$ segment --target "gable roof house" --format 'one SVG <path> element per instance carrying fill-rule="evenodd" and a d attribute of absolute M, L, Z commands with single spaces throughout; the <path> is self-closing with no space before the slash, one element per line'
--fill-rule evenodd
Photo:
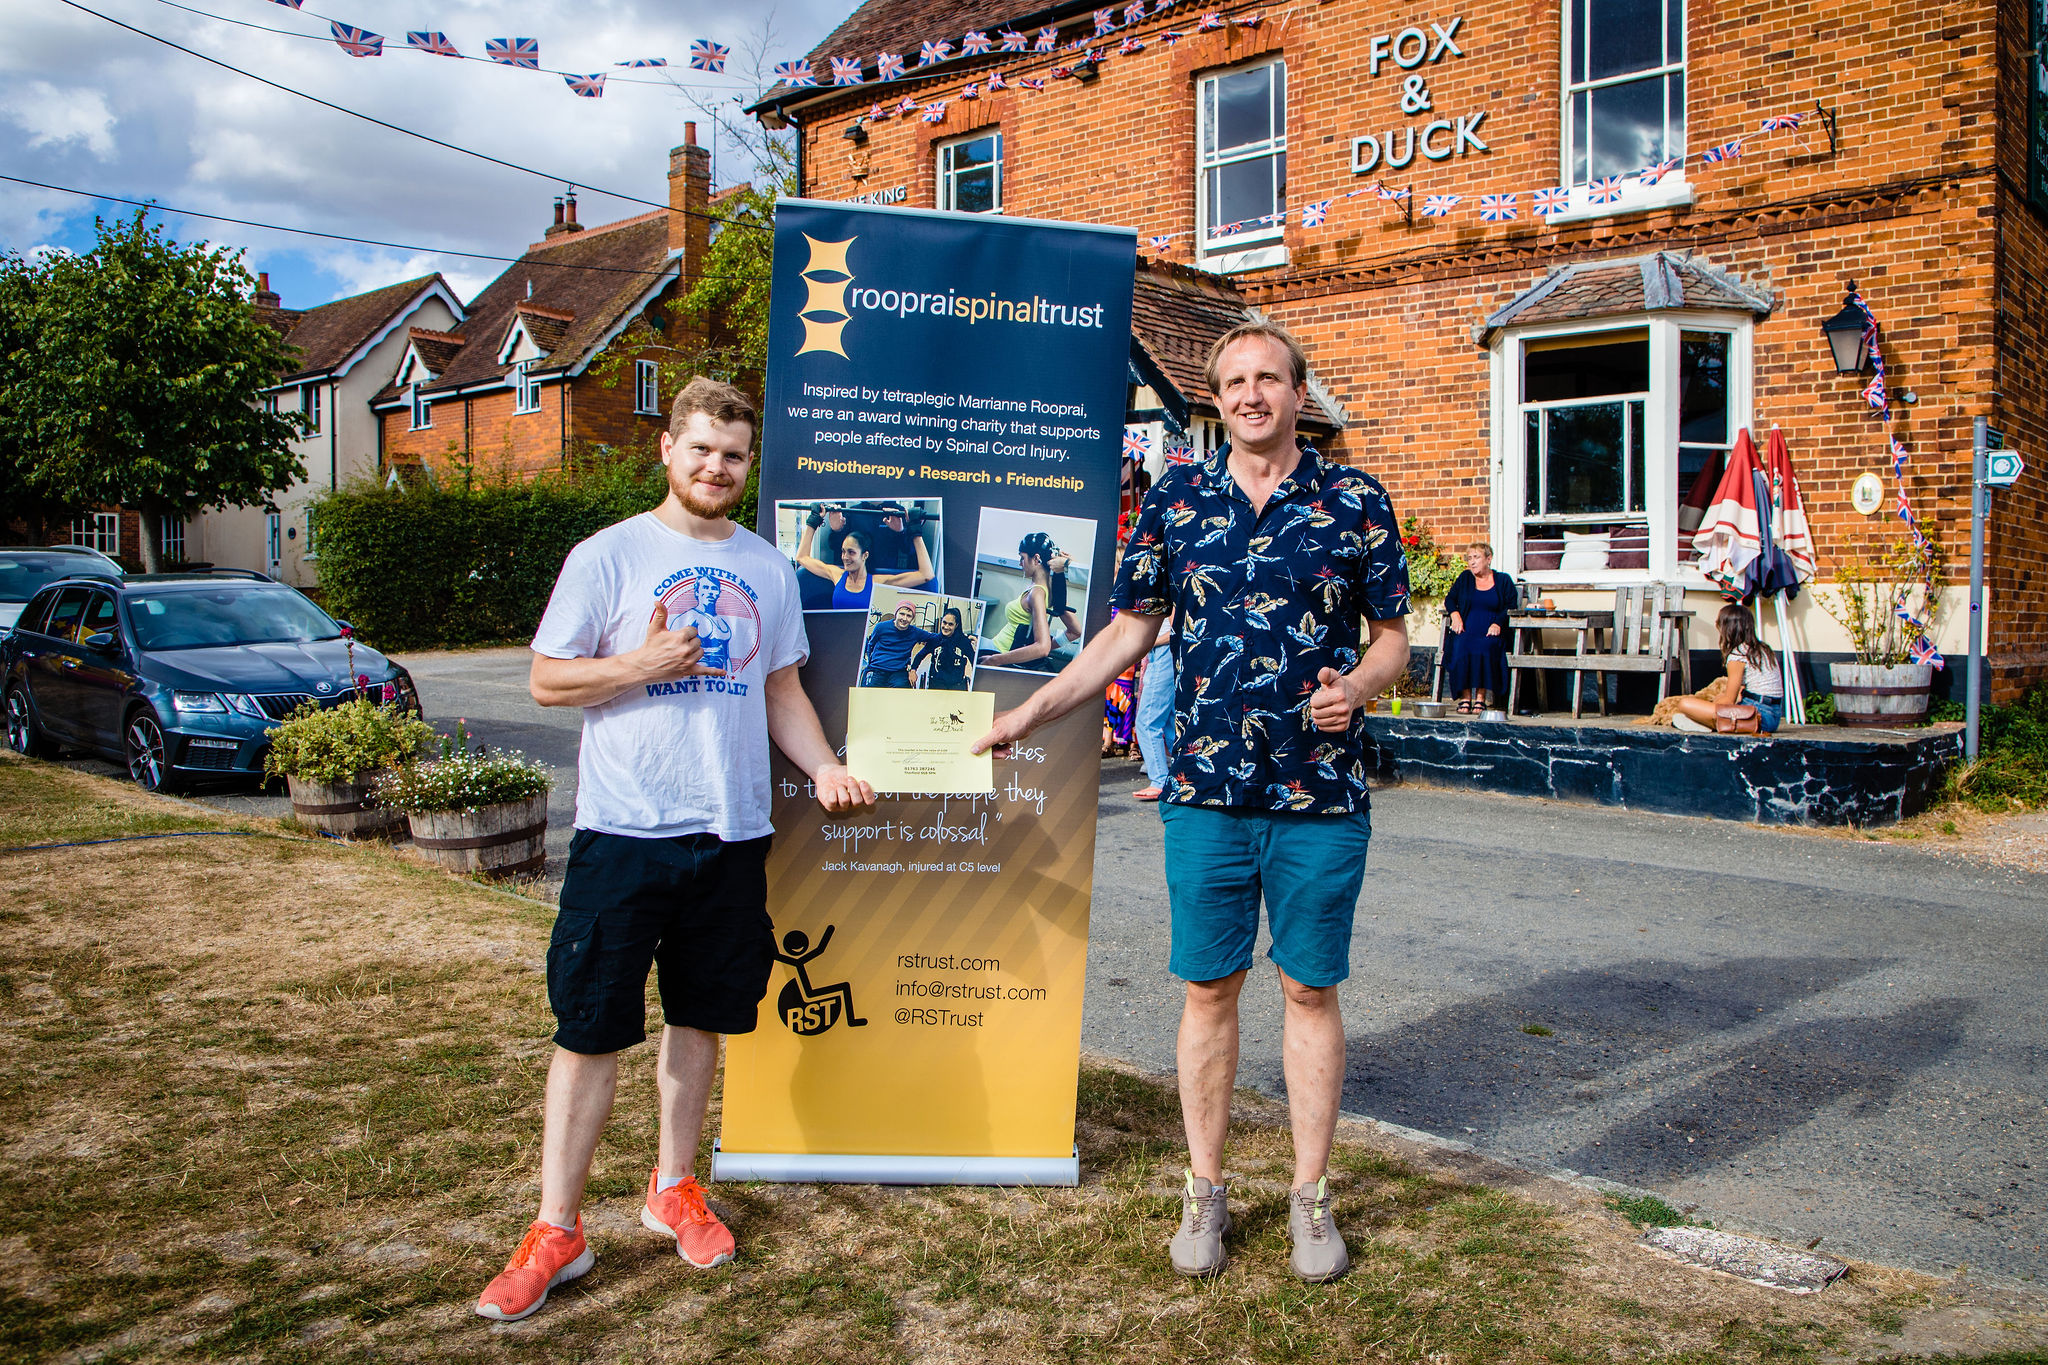
<path fill-rule="evenodd" d="M 1427 16 L 1378 0 L 1326 0 L 1316 5 L 861 0 L 807 58 L 813 82 L 772 87 L 747 112 L 798 134 L 798 193 L 811 199 L 1121 225 L 1135 230 L 1142 258 L 1134 315 L 1132 420 L 1165 422 L 1182 402 L 1201 436 L 1200 342 L 1242 311 L 1272 317 L 1300 337 L 1325 387 L 1310 386 L 1327 454 L 1368 468 L 1444 547 L 1484 541 L 1521 587 L 1579 610 L 1613 606 L 1618 589 L 1663 585 L 1694 613 L 1688 642 L 1708 667 L 1720 592 L 1693 532 L 1751 431 L 1759 448 L 1775 425 L 1789 447 L 1823 584 L 1845 567 L 1882 563 L 1900 534 L 1899 499 L 1959 565 L 1971 536 L 1972 451 L 1984 426 L 2020 449 L 2048 447 L 2048 89 L 2033 79 L 2041 18 L 2022 5 L 1959 0 L 1936 26 L 1834 0 L 1792 13 L 1772 0 L 1482 0 Z M 2028 476 L 1993 499 L 1988 530 L 1984 695 L 2002 701 L 2048 676 L 2048 484 Z M 1787 629 L 1817 690 L 1854 644 L 1809 591 L 1786 606 Z M 1960 696 L 1970 608 L 1952 583 L 1926 643 L 1948 656 L 1936 692 Z M 1867 303 L 1884 370 L 1835 360 L 1821 330 L 1854 343 L 1864 319 L 1848 293 Z"/>
<path fill-rule="evenodd" d="M 574 195 L 556 201 L 554 223 L 523 255 L 471 301 L 464 317 L 450 326 L 411 327 L 372 402 L 381 437 L 380 469 L 389 477 L 437 476 L 446 469 L 478 467 L 525 476 L 560 466 L 577 446 L 618 446 L 657 434 L 665 427 L 667 394 L 661 393 L 655 357 L 702 341 L 671 304 L 688 291 L 710 246 L 709 150 L 696 145 L 694 124 L 685 124 L 685 144 L 671 151 L 669 206 L 596 227 L 579 223 Z M 638 320 L 660 335 L 663 352 L 649 348 L 626 357 L 623 374 L 599 374 L 592 366 Z"/>
<path fill-rule="evenodd" d="M 453 290 L 438 273 L 394 284 L 304 310 L 287 309 L 262 275 L 252 304 L 260 318 L 279 330 L 296 354 L 296 368 L 262 391 L 262 401 L 272 409 L 305 413 L 311 428 L 292 444 L 307 471 L 301 481 L 272 495 L 269 505 L 208 510 L 184 525 L 166 528 L 177 559 L 258 570 L 299 586 L 310 586 L 317 580 L 317 544 L 307 504 L 320 492 L 377 472 L 378 429 L 368 402 L 381 388 L 412 324 L 449 328 L 465 315 Z"/>

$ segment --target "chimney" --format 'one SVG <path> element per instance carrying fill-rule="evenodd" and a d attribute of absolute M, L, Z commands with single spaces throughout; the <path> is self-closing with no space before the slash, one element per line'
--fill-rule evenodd
<path fill-rule="evenodd" d="M 566 226 L 571 231 L 581 231 L 577 217 L 577 200 L 572 188 L 565 196 Z"/>
<path fill-rule="evenodd" d="M 576 220 L 576 201 L 572 191 L 564 196 L 558 196 L 554 201 L 554 221 L 544 235 L 545 239 L 551 240 L 562 235 L 583 230 Z"/>
<path fill-rule="evenodd" d="M 699 274 L 709 248 L 710 150 L 697 145 L 695 122 L 684 123 L 684 145 L 672 149 L 668 175 L 669 187 L 668 243 L 671 254 L 680 253 L 684 288 Z"/>
<path fill-rule="evenodd" d="M 258 284 L 254 296 L 254 304 L 258 307 L 275 309 L 281 307 L 281 297 L 270 289 L 268 272 L 260 272 L 258 279 Z"/>

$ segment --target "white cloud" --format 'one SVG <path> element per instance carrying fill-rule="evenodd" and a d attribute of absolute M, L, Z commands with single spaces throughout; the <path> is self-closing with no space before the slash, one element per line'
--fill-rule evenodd
<path fill-rule="evenodd" d="M 104 161 L 114 153 L 114 117 L 100 92 L 89 89 L 60 90 L 48 81 L 36 80 L 0 96 L 0 112 L 28 134 L 25 146 L 31 150 L 77 142 L 94 158 Z"/>

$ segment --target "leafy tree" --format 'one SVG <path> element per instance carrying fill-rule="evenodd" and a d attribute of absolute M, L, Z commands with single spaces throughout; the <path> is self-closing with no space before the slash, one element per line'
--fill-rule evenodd
<path fill-rule="evenodd" d="M 62 500 L 47 498 L 28 482 L 26 448 L 21 444 L 19 427 L 0 418 L 0 510 L 0 537 L 5 537 L 8 524 L 21 523 L 33 543 L 48 541 L 50 528 L 70 522 L 82 508 Z M 36 265 L 12 253 L 0 256 L 0 395 L 10 394 L 15 380 L 34 360 L 36 334 L 34 316 L 39 279 Z"/>
<path fill-rule="evenodd" d="M 164 519 L 210 508 L 261 503 L 305 474 L 290 445 L 303 419 L 262 410 L 258 392 L 295 367 L 294 354 L 277 332 L 257 319 L 249 304 L 253 281 L 233 250 L 171 242 L 139 212 L 131 220 L 97 222 L 95 248 L 82 255 L 51 255 L 33 266 L 33 350 L 0 376 L 0 450 L 15 452 L 27 483 L 45 498 L 80 505 L 121 505 L 137 510 L 142 521 L 142 567 L 158 570 Z"/>

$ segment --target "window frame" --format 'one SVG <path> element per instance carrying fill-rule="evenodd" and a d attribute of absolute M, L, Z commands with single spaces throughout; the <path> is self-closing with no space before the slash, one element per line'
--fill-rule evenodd
<path fill-rule="evenodd" d="M 304 435 L 314 435 L 322 433 L 324 426 L 324 406 L 319 383 L 308 383 L 301 386 L 300 395 L 300 411 L 309 420 Z"/>
<path fill-rule="evenodd" d="M 281 511 L 267 511 L 266 515 L 266 562 L 273 568 L 281 566 L 283 558 L 283 532 Z"/>
<path fill-rule="evenodd" d="M 160 540 L 159 551 L 161 559 L 167 564 L 184 562 L 186 558 L 187 536 L 188 529 L 185 519 L 180 517 L 166 516 L 160 522 Z"/>
<path fill-rule="evenodd" d="M 115 558 L 121 553 L 121 514 L 117 511 L 89 511 L 74 519 L 69 544 L 94 550 Z"/>
<path fill-rule="evenodd" d="M 1491 379 L 1491 532 L 1501 565 L 1518 580 L 1541 585 L 1585 584 L 1609 586 L 1660 580 L 1703 589 L 1713 586 L 1692 562 L 1691 546 L 1678 544 L 1679 347 L 1685 332 L 1721 332 L 1730 336 L 1727 379 L 1729 435 L 1754 424 L 1754 319 L 1751 315 L 1699 310 L 1660 310 L 1503 329 L 1489 348 Z M 1645 405 L 1645 513 L 1615 513 L 1607 522 L 1646 517 L 1650 541 L 1647 567 L 1591 571 L 1524 569 L 1523 531 L 1527 490 L 1523 413 L 1530 406 L 1521 402 L 1524 345 L 1532 341 L 1647 330 L 1649 335 L 1650 390 Z M 1591 401 L 1631 401 L 1627 396 L 1616 395 Z"/>
<path fill-rule="evenodd" d="M 317 507 L 309 506 L 304 509 L 304 540 L 301 560 L 314 561 L 318 559 L 317 540 Z"/>
<path fill-rule="evenodd" d="M 513 411 L 515 415 L 529 415 L 541 412 L 540 393 L 540 384 L 533 376 L 533 370 L 538 360 L 529 358 L 515 363 L 511 375 L 514 392 L 514 404 Z"/>
<path fill-rule="evenodd" d="M 988 126 L 965 135 L 938 143 L 933 148 L 937 206 L 940 210 L 965 213 L 1000 215 L 1004 212 L 1003 134 L 1000 126 Z M 993 171 L 993 207 L 987 210 L 970 210 L 957 207 L 955 184 L 961 173 L 948 165 L 954 149 L 991 138 L 995 141 L 994 158 L 989 164 Z"/>
<path fill-rule="evenodd" d="M 409 430 L 415 431 L 431 429 L 433 425 L 432 416 L 432 401 L 421 396 L 419 381 L 414 381 L 407 386 L 407 393 L 409 413 Z"/>
<path fill-rule="evenodd" d="M 1674 144 L 1671 137 L 1669 96 L 1665 97 L 1665 156 L 1680 163 L 1654 185 L 1644 186 L 1634 174 L 1623 174 L 1620 199 L 1601 205 L 1591 201 L 1589 183 L 1577 181 L 1574 163 L 1576 95 L 1606 87 L 1678 74 L 1685 89 L 1683 108 L 1690 128 L 1689 108 L 1692 92 L 1689 67 L 1689 0 L 1658 0 L 1665 29 L 1663 52 L 1669 53 L 1670 8 L 1675 2 L 1679 10 L 1679 59 L 1611 76 L 1581 81 L 1573 80 L 1573 63 L 1576 50 L 1572 23 L 1574 0 L 1565 0 L 1559 7 L 1560 39 L 1560 124 L 1558 184 L 1566 190 L 1570 202 L 1566 210 L 1548 217 L 1552 225 L 1691 204 L 1696 197 L 1686 177 L 1690 162 L 1683 135 Z M 1590 0 L 1586 0 L 1590 32 Z M 1590 133 L 1588 176 L 1591 172 Z"/>
<path fill-rule="evenodd" d="M 635 414 L 661 416 L 659 394 L 659 365 L 656 361 L 642 359 L 635 361 Z"/>
<path fill-rule="evenodd" d="M 1284 162 L 1289 152 L 1287 126 L 1291 101 L 1285 52 L 1273 52 L 1246 62 L 1202 72 L 1194 79 L 1194 254 L 1197 267 L 1228 273 L 1287 264 L 1288 254 L 1284 244 L 1287 179 L 1283 173 L 1276 194 L 1278 201 L 1273 211 L 1284 215 L 1279 222 L 1214 240 L 1209 239 L 1207 180 L 1210 172 L 1229 165 L 1277 156 Z M 1206 150 L 1208 91 L 1221 79 L 1267 68 L 1278 68 L 1283 85 L 1277 134 L 1263 143 L 1248 143 L 1211 156 Z"/>

